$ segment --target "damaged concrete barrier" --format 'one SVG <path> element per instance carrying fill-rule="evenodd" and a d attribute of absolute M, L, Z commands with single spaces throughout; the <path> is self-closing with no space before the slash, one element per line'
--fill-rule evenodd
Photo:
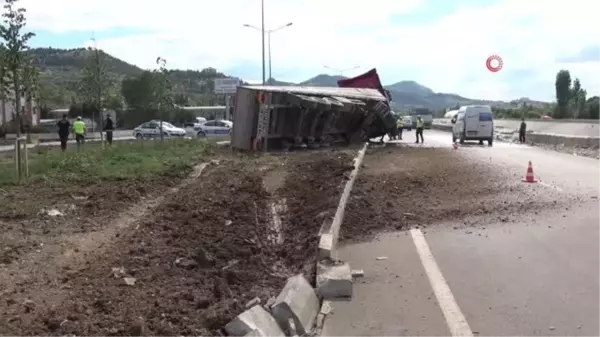
<path fill-rule="evenodd" d="M 277 297 L 271 308 L 272 314 L 275 319 L 283 330 L 288 336 L 294 334 L 303 335 L 309 332 L 313 326 L 320 308 L 319 300 L 314 290 L 307 280 L 301 274 L 289 278 L 285 286 L 281 292 Z"/>
<path fill-rule="evenodd" d="M 344 298 L 351 298 L 353 289 L 353 281 L 351 268 L 348 263 L 335 262 L 327 260 L 324 260 L 317 263 L 317 275 L 316 280 L 317 290 L 317 294 L 325 300 L 329 299 Z"/>
<path fill-rule="evenodd" d="M 584 136 L 564 135 L 544 133 L 532 133 L 527 135 L 527 142 L 533 145 L 537 144 L 560 145 L 570 148 L 589 148 L 596 149 L 600 147 L 600 137 L 590 137 Z"/>
<path fill-rule="evenodd" d="M 325 226 L 321 230 L 319 242 L 319 260 L 326 259 L 331 259 L 334 252 L 345 211 L 345 208 L 347 203 L 355 180 L 357 176 L 365 154 L 368 144 L 365 144 L 361 150 L 358 153 L 354 161 L 354 168 L 350 175 L 348 180 L 346 183 L 336 211 L 332 221 Z"/>
<path fill-rule="evenodd" d="M 260 337 L 264 336 L 257 330 L 255 329 L 245 334 L 244 337 Z"/>
<path fill-rule="evenodd" d="M 225 326 L 225 330 L 229 336 L 279 336 L 283 337 L 285 335 L 276 321 L 270 313 L 261 306 L 255 305 L 236 317 Z"/>

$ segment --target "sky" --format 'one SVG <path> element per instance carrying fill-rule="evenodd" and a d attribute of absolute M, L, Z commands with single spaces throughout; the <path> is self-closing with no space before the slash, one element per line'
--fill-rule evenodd
<path fill-rule="evenodd" d="M 546 101 L 554 100 L 554 84 L 556 73 L 561 69 L 570 70 L 572 78 L 579 78 L 589 96 L 600 94 L 600 37 L 596 23 L 600 2 L 593 0 L 516 1 L 511 0 L 265 0 L 265 30 L 291 25 L 271 34 L 271 71 L 273 78 L 297 83 L 319 74 L 354 76 L 376 67 L 385 85 L 405 80 L 413 80 L 437 92 L 456 93 L 468 98 L 508 100 L 524 97 Z M 155 61 L 158 56 L 165 58 L 169 68 L 199 69 L 213 67 L 226 74 L 254 82 L 262 81 L 262 48 L 260 31 L 243 25 L 261 26 L 261 0 L 129 0 L 84 1 L 80 0 L 21 0 L 19 4 L 27 9 L 28 29 L 37 34 L 30 43 L 32 47 L 72 48 L 92 45 L 91 38 L 95 38 L 97 46 L 114 56 L 143 68 L 156 68 Z M 493 73 L 486 68 L 486 60 L 495 54 L 503 60 L 502 70 Z M 267 49 L 266 76 L 269 77 Z"/>

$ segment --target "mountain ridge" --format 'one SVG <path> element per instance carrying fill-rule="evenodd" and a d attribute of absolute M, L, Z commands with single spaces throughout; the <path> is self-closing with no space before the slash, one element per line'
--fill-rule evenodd
<path fill-rule="evenodd" d="M 78 85 L 82 72 L 88 61 L 91 51 L 85 48 L 62 49 L 56 48 L 33 48 L 28 52 L 40 70 L 40 79 L 44 92 L 40 94 L 52 107 L 63 107 L 67 106 L 76 100 Z M 392 93 L 392 105 L 394 109 L 407 109 L 413 107 L 424 107 L 434 110 L 441 110 L 469 104 L 488 104 L 499 107 L 518 107 L 524 103 L 533 106 L 547 103 L 534 101 L 524 98 L 509 102 L 465 98 L 457 94 L 445 93 L 437 93 L 423 85 L 411 80 L 405 80 L 383 86 Z M 210 67 L 201 70 L 181 69 L 170 69 L 169 74 L 175 94 L 184 95 L 190 105 L 211 105 L 222 104 L 223 97 L 213 94 L 214 78 L 230 77 Z M 142 74 L 143 69 L 102 51 L 105 58 L 106 69 L 117 82 L 125 78 Z M 284 82 L 273 79 L 268 83 L 272 85 L 279 85 L 326 86 L 337 87 L 337 81 L 347 77 L 325 74 L 320 74 L 299 83 Z"/>
<path fill-rule="evenodd" d="M 515 100 L 507 101 L 500 101 L 492 100 L 467 98 L 455 93 L 438 93 L 427 87 L 413 80 L 404 80 L 387 85 L 383 85 L 385 89 L 389 90 L 392 96 L 392 107 L 395 109 L 407 109 L 415 107 L 422 107 L 434 110 L 450 109 L 465 105 L 478 104 L 484 104 L 499 108 L 518 108 L 525 104 L 531 106 L 540 107 L 550 103 L 547 102 L 537 101 L 524 97 Z M 284 86 L 289 85 L 314 86 L 337 86 L 337 80 L 349 77 L 320 74 L 307 80 L 297 83 L 288 82 L 271 79 L 271 84 Z"/>

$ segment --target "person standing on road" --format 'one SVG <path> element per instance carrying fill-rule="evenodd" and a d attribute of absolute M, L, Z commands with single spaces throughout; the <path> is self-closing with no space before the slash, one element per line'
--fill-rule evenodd
<path fill-rule="evenodd" d="M 105 122 L 105 124 L 103 130 L 106 134 L 106 140 L 108 144 L 108 145 L 112 145 L 113 138 L 114 124 L 112 120 L 110 115 L 107 115 Z"/>
<path fill-rule="evenodd" d="M 61 149 L 63 152 L 67 150 L 68 137 L 70 132 L 71 126 L 71 124 L 67 118 L 67 114 L 63 114 L 62 119 L 60 119 L 57 123 L 58 133 L 60 141 Z"/>
<path fill-rule="evenodd" d="M 519 130 L 519 142 L 521 143 L 525 143 L 526 141 L 525 137 L 526 129 L 526 125 L 524 116 L 521 120 L 521 122 Z"/>
<path fill-rule="evenodd" d="M 416 129 L 416 141 L 415 143 L 419 144 L 419 135 L 421 139 L 421 143 L 424 143 L 423 135 L 424 123 L 421 116 L 417 116 Z"/>
<path fill-rule="evenodd" d="M 402 140 L 402 134 L 404 126 L 404 123 L 401 116 L 397 121 L 397 138 L 400 140 Z"/>
<path fill-rule="evenodd" d="M 77 145 L 78 150 L 83 143 L 84 143 L 85 139 L 86 128 L 85 124 L 82 120 L 81 116 L 79 116 L 75 122 L 73 124 L 73 131 Z"/>

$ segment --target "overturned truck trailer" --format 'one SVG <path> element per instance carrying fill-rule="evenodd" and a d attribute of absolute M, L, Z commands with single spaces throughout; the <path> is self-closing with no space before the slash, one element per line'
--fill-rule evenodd
<path fill-rule="evenodd" d="M 233 129 L 231 135 L 231 146 L 236 149 L 258 151 L 264 151 L 272 149 L 285 149 L 306 147 L 311 148 L 324 147 L 337 142 L 351 143 L 364 141 L 370 138 L 380 136 L 387 132 L 378 117 L 389 107 L 385 96 L 375 89 L 322 87 L 273 86 L 240 86 L 237 90 L 235 108 L 233 114 Z"/>

